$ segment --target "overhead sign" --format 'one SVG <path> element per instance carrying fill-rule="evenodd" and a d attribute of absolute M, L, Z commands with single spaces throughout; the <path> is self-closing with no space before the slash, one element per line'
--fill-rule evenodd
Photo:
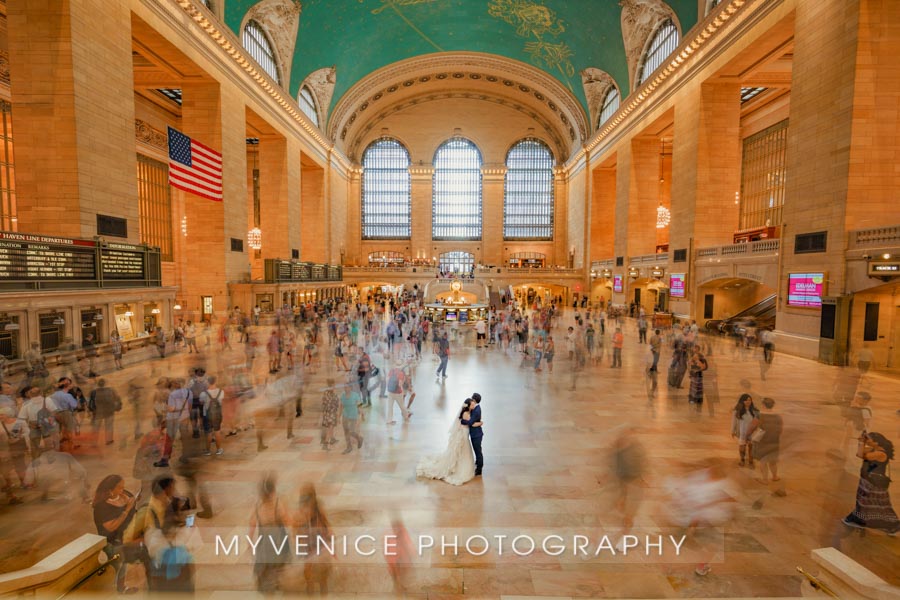
<path fill-rule="evenodd" d="M 100 240 L 75 239 L 10 232 L 0 232 L 0 289 L 53 289 L 95 287 L 140 287 L 161 285 L 159 250 L 151 247 L 107 242 Z"/>
<path fill-rule="evenodd" d="M 338 265 L 327 265 L 305 262 L 276 259 L 265 259 L 265 281 L 269 283 L 290 282 L 342 281 L 342 267 Z"/>
<path fill-rule="evenodd" d="M 900 276 L 900 262 L 870 262 L 869 267 L 868 274 L 876 276 Z"/>

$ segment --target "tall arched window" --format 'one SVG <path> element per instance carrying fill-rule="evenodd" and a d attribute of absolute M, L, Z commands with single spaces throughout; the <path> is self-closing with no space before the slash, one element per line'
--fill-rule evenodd
<path fill-rule="evenodd" d="M 655 70 L 665 62 L 668 57 L 677 47 L 679 43 L 679 34 L 677 28 L 671 19 L 665 19 L 658 27 L 653 35 L 641 61 L 638 71 L 638 85 L 644 83 Z"/>
<path fill-rule="evenodd" d="M 519 142 L 512 147 L 506 158 L 506 171 L 504 194 L 504 239 L 550 240 L 553 236 L 554 188 L 553 157 L 548 147 L 540 140 L 528 138 Z"/>
<path fill-rule="evenodd" d="M 598 127 L 604 123 L 616 113 L 620 104 L 620 95 L 618 90 L 615 85 L 610 85 L 610 86 L 606 93 L 602 104 L 598 121 Z"/>
<path fill-rule="evenodd" d="M 268 37 L 260 25 L 255 20 L 249 20 L 246 25 L 243 34 L 243 44 L 245 48 L 264 71 L 280 85 L 281 81 L 274 49 Z"/>
<path fill-rule="evenodd" d="M 371 143 L 364 152 L 362 162 L 362 235 L 364 239 L 409 239 L 411 234 L 411 200 L 409 167 L 411 159 L 406 148 L 396 140 L 388 138 L 382 138 Z"/>
<path fill-rule="evenodd" d="M 473 142 L 461 137 L 455 137 L 442 144 L 437 150 L 434 160 L 433 195 L 433 240 L 480 240 L 482 235 L 482 158 L 480 152 Z"/>
<path fill-rule="evenodd" d="M 300 91 L 299 98 L 299 105 L 304 114 L 318 127 L 319 125 L 317 106 L 313 94 L 307 86 L 303 86 Z"/>

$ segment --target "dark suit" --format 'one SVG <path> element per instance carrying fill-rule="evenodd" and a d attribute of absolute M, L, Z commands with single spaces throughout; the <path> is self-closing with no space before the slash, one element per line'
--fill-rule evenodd
<path fill-rule="evenodd" d="M 475 468 L 475 474 L 480 475 L 483 467 L 482 442 L 484 433 L 481 426 L 474 427 L 473 424 L 481 421 L 481 410 L 480 405 L 476 405 L 470 414 L 470 418 L 461 420 L 462 424 L 468 426 L 476 463 Z"/>

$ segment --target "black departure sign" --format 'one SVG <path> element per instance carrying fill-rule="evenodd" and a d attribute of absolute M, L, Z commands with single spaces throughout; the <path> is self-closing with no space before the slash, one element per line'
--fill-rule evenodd
<path fill-rule="evenodd" d="M 0 290 L 101 288 L 106 287 L 144 287 L 161 285 L 159 250 L 151 247 L 107 242 L 99 240 L 76 239 L 10 232 L 0 232 Z"/>
<path fill-rule="evenodd" d="M 342 281 L 342 267 L 338 265 L 327 265 L 305 262 L 276 259 L 265 259 L 265 282 L 270 283 L 336 281 Z"/>

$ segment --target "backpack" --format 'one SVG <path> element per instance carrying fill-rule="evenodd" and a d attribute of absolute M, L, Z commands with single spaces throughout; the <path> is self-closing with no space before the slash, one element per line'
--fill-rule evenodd
<path fill-rule="evenodd" d="M 37 414 L 37 427 L 43 438 L 51 436 L 56 430 L 57 426 L 56 421 L 52 413 L 46 406 L 46 398 L 44 398 L 43 405 Z"/>
<path fill-rule="evenodd" d="M 400 379 L 401 373 L 396 369 L 392 369 L 389 375 L 387 384 L 387 388 L 390 393 L 401 393 L 400 383 Z"/>
<path fill-rule="evenodd" d="M 222 408 L 221 404 L 222 390 L 220 389 L 216 397 L 209 396 L 210 400 L 207 410 L 207 417 L 210 423 L 221 423 L 222 419 Z M 207 390 L 207 395 L 210 395 Z"/>
<path fill-rule="evenodd" d="M 208 386 L 207 382 L 200 378 L 196 378 L 193 382 L 190 388 L 193 400 L 192 406 L 199 407 L 200 403 L 200 398 L 201 394 L 207 390 Z"/>

